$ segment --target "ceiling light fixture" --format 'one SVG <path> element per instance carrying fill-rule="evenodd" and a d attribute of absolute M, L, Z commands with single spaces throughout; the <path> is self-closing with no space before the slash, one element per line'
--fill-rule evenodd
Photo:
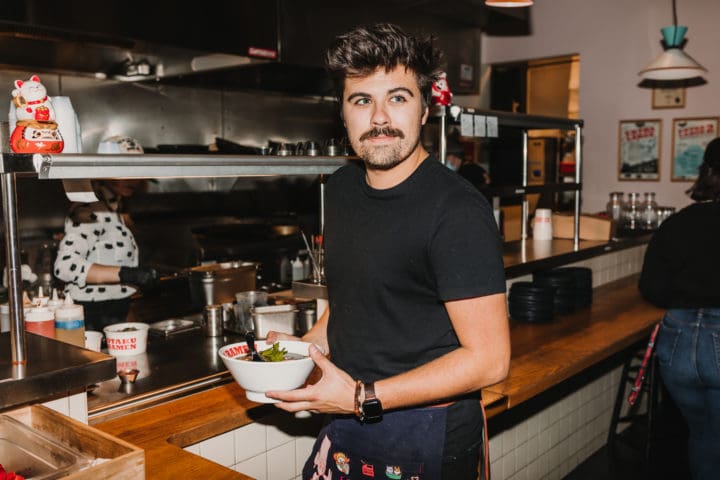
<path fill-rule="evenodd" d="M 485 0 L 485 5 L 493 7 L 526 7 L 531 6 L 534 4 L 533 0 Z"/>
<path fill-rule="evenodd" d="M 671 81 L 686 80 L 701 77 L 707 70 L 689 55 L 683 51 L 682 47 L 685 42 L 684 36 L 687 31 L 688 27 L 684 26 L 678 26 L 675 0 L 672 0 L 673 18 L 673 25 L 661 28 L 664 49 L 663 53 L 638 73 L 644 80 L 663 81 Z"/>

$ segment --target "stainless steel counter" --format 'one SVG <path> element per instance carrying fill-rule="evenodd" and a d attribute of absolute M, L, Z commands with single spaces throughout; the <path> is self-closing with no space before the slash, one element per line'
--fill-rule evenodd
<path fill-rule="evenodd" d="M 116 376 L 116 362 L 114 357 L 81 348 L 59 341 L 30 333 L 26 334 L 27 364 L 20 367 L 12 365 L 10 333 L 2 333 L 0 339 L 0 409 L 4 410 L 19 405 L 44 401 L 59 395 L 66 395 L 70 392 L 83 389 L 87 386 Z"/>
<path fill-rule="evenodd" d="M 117 358 L 117 368 L 136 368 L 140 371 L 135 382 L 131 384 L 122 384 L 117 376 L 102 382 L 88 393 L 88 407 L 90 424 L 94 424 L 163 402 L 170 398 L 178 397 L 233 381 L 217 353 L 218 348 L 226 344 L 244 341 L 240 335 L 229 334 L 219 337 L 206 337 L 200 328 L 176 334 L 168 338 L 150 335 L 146 354 Z"/>

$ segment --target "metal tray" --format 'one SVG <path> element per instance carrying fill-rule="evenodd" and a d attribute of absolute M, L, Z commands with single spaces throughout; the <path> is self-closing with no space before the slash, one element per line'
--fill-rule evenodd
<path fill-rule="evenodd" d="M 155 335 L 167 337 L 180 333 L 198 329 L 200 329 L 200 325 L 193 321 L 184 319 L 169 319 L 150 324 L 149 332 Z"/>
<path fill-rule="evenodd" d="M 0 453 L 1 463 L 7 471 L 11 471 L 33 480 L 51 480 L 63 477 L 72 472 L 80 469 L 89 463 L 90 459 L 75 451 L 43 435 L 19 421 L 6 415 L 0 415 Z"/>

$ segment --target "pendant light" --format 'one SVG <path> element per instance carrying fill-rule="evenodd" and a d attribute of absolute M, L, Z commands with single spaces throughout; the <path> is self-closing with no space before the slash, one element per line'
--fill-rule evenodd
<path fill-rule="evenodd" d="M 485 0 L 485 5 L 493 7 L 527 7 L 533 5 L 533 0 Z"/>
<path fill-rule="evenodd" d="M 661 30 L 663 38 L 664 50 L 661 55 L 639 72 L 644 80 L 659 81 L 671 81 L 686 80 L 701 77 L 707 70 L 689 55 L 683 51 L 684 36 L 688 28 L 685 26 L 678 26 L 675 0 L 672 0 L 673 18 L 673 25 L 664 27 Z"/>

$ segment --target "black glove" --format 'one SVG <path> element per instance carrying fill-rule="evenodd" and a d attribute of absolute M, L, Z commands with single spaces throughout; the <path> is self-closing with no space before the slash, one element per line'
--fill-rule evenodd
<path fill-rule="evenodd" d="M 124 284 L 129 284 L 134 285 L 143 289 L 151 289 L 155 287 L 159 284 L 159 277 L 158 273 L 155 269 L 147 267 L 124 267 L 126 266 L 120 268 L 119 273 L 120 282 Z"/>

